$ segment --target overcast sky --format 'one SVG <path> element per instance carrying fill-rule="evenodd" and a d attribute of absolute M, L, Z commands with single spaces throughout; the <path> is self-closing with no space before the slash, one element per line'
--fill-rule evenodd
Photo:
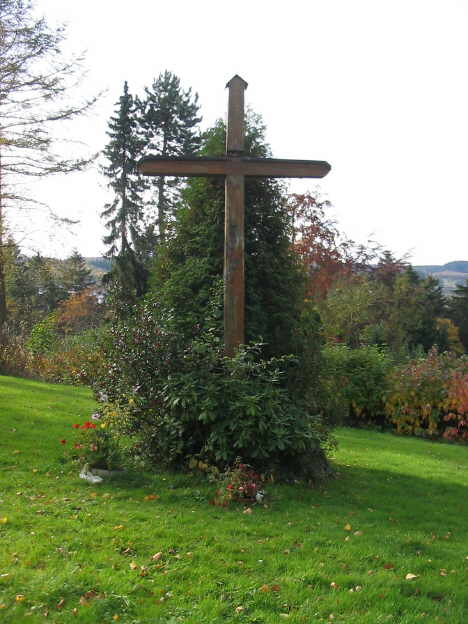
<path fill-rule="evenodd" d="M 268 139 L 275 157 L 327 160 L 333 169 L 320 183 L 321 193 L 334 204 L 329 215 L 336 217 L 342 231 L 360 243 L 371 237 L 400 256 L 410 251 L 413 264 L 442 264 L 451 260 L 468 259 L 468 34 L 468 1 L 464 0 L 292 0 L 285 2 L 258 0 L 228 2 L 209 0 L 133 0 L 36 0 L 36 8 L 53 24 L 64 22 L 68 26 L 67 50 L 87 50 L 88 75 L 82 87 L 88 94 L 105 88 L 107 92 L 91 116 L 66 131 L 88 144 L 91 151 L 101 151 L 106 142 L 106 125 L 127 79 L 131 93 L 141 93 L 166 68 L 179 76 L 183 86 L 199 93 L 204 128 L 226 114 L 227 102 L 226 82 L 236 73 L 247 81 L 246 102 L 265 119 Z M 49 254 L 67 255 L 74 246 L 84 255 L 101 255 L 104 230 L 98 216 L 106 200 L 105 181 L 95 168 L 88 172 L 48 181 L 35 190 L 38 198 L 46 199 L 57 213 L 82 220 L 73 233 L 44 231 L 40 223 L 29 223 L 29 245 Z M 316 181 L 291 182 L 291 190 L 315 189 Z"/>

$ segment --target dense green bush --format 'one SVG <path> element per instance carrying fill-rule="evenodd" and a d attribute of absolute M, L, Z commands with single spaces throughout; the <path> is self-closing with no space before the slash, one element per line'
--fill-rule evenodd
<path fill-rule="evenodd" d="M 105 353 L 108 366 L 98 388 L 119 413 L 122 433 L 134 435 L 136 440 L 135 452 L 159 465 L 182 466 L 192 456 L 223 469 L 240 457 L 260 470 L 283 476 L 318 478 L 329 473 L 324 452 L 330 442 L 329 433 L 320 418 L 310 411 L 303 397 L 299 398 L 290 387 L 290 371 L 298 367 L 298 360 L 292 356 L 266 358 L 262 356 L 262 345 L 243 347 L 234 358 L 225 358 L 218 332 L 214 329 L 194 329 L 193 337 L 189 339 L 181 334 L 173 317 L 153 298 L 148 300 L 127 319 L 113 325 Z"/>
<path fill-rule="evenodd" d="M 385 394 L 387 387 L 387 376 L 392 364 L 391 358 L 385 350 L 375 346 L 366 346 L 353 349 L 345 345 L 326 345 L 323 351 L 321 381 L 325 411 L 329 421 L 339 424 L 360 425 L 385 425 Z"/>
<path fill-rule="evenodd" d="M 27 348 L 35 355 L 42 354 L 52 351 L 56 346 L 58 342 L 57 319 L 57 315 L 53 312 L 34 325 L 31 331 L 30 336 L 26 343 Z"/>
<path fill-rule="evenodd" d="M 427 356 L 415 359 L 406 364 L 395 369 L 389 377 L 389 389 L 386 404 L 387 417 L 398 433 L 428 437 L 440 437 L 453 440 L 468 440 L 468 357 L 459 357 L 452 353 L 439 353 L 432 349 Z"/>

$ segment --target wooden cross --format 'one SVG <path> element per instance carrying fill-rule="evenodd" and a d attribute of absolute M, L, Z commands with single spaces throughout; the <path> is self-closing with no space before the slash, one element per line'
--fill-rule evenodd
<path fill-rule="evenodd" d="M 244 344 L 245 288 L 244 259 L 244 176 L 256 176 L 282 178 L 321 178 L 329 172 L 330 165 L 323 161 L 248 158 L 244 156 L 244 92 L 248 84 L 236 74 L 225 86 L 229 89 L 227 134 L 226 143 L 226 155 L 220 158 L 198 157 L 168 157 L 148 156 L 141 159 L 138 165 L 139 170 L 143 175 L 160 176 L 225 176 L 225 235 L 224 258 L 224 338 L 226 355 L 232 357 L 240 344 Z"/>

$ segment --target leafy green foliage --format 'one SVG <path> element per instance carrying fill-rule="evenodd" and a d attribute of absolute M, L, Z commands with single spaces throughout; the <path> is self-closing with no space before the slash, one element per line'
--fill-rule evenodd
<path fill-rule="evenodd" d="M 26 345 L 33 354 L 43 354 L 53 350 L 56 345 L 58 340 L 57 325 L 57 320 L 56 313 L 52 313 L 38 323 L 32 328 L 31 333 Z"/>
<path fill-rule="evenodd" d="M 234 358 L 224 357 L 222 345 L 215 329 L 195 329 L 191 340 L 180 333 L 177 321 L 155 300 L 147 300 L 132 317 L 115 323 L 106 349 L 107 369 L 99 384 L 99 390 L 104 391 L 119 412 L 122 432 L 138 437 L 137 452 L 154 463 L 162 465 L 183 466 L 189 457 L 196 456 L 211 464 L 221 467 L 232 464 L 238 456 L 260 469 L 278 473 L 316 478 L 329 474 L 323 451 L 329 444 L 329 431 L 304 401 L 288 389 L 288 370 L 297 366 L 299 362 L 292 356 L 263 358 L 260 344 L 242 348 Z"/>
<path fill-rule="evenodd" d="M 395 426 L 398 433 L 431 437 L 443 437 L 449 439 L 468 440 L 468 359 L 448 353 L 439 354 L 433 349 L 426 357 L 417 359 L 395 369 L 389 377 L 389 391 L 386 403 L 386 412 L 391 423 Z"/>
<path fill-rule="evenodd" d="M 246 341 L 264 342 L 266 355 L 295 354 L 300 347 L 295 342 L 295 334 L 301 318 L 305 288 L 305 277 L 297 257 L 291 249 L 291 220 L 284 206 L 285 199 L 282 186 L 276 180 L 247 177 L 245 192 Z M 173 237 L 159 254 L 152 279 L 152 289 L 168 308 L 176 310 L 181 332 L 190 337 L 193 325 L 203 324 L 207 307 L 212 291 L 223 275 L 224 235 L 224 182 L 220 179 L 195 178 L 190 180 L 184 195 L 184 204 L 177 213 Z M 270 153 L 265 141 L 265 129 L 259 117 L 251 113 L 246 120 L 246 151 L 250 156 L 263 157 Z M 219 121 L 204 137 L 202 155 L 217 156 L 224 153 L 225 125 Z"/>
<path fill-rule="evenodd" d="M 342 424 L 357 425 L 374 425 L 383 426 L 385 422 L 385 396 L 387 388 L 387 377 L 392 365 L 392 360 L 387 351 L 375 346 L 365 346 L 353 349 L 343 345 L 327 345 L 323 351 L 323 366 L 321 374 L 321 382 L 325 397 L 325 403 L 329 421 Z"/>
<path fill-rule="evenodd" d="M 391 262 L 387 258 L 385 263 L 379 264 L 374 271 L 365 275 L 357 274 L 352 279 L 338 280 L 330 290 L 326 299 L 318 304 L 324 325 L 324 331 L 328 340 L 338 339 L 351 347 L 375 344 L 388 347 L 396 357 L 403 358 L 419 349 L 427 352 L 433 345 L 444 351 L 450 346 L 447 326 L 437 321 L 446 315 L 446 306 L 439 282 L 431 276 L 423 280 L 410 268 L 402 270 L 398 263 Z"/>

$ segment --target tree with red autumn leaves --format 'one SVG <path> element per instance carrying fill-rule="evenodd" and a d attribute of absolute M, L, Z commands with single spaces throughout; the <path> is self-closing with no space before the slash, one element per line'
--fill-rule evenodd
<path fill-rule="evenodd" d="M 293 233 L 292 245 L 294 250 L 300 258 L 305 268 L 307 276 L 307 296 L 315 300 L 320 300 L 325 298 L 330 287 L 340 279 L 349 277 L 356 272 L 370 266 L 371 261 L 375 258 L 380 247 L 370 241 L 367 246 L 357 244 L 340 233 L 334 220 L 326 215 L 326 211 L 331 205 L 329 201 L 321 199 L 319 195 L 307 194 L 290 194 L 287 204 L 287 209 L 291 217 Z"/>

